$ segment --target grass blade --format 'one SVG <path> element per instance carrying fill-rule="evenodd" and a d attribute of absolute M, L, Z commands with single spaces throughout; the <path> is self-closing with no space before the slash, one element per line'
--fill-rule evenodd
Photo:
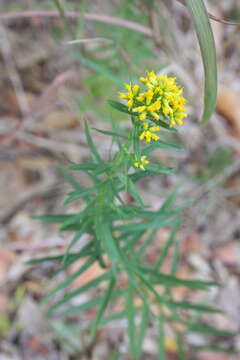
<path fill-rule="evenodd" d="M 216 54 L 215 43 L 212 30 L 207 11 L 204 4 L 203 0 L 186 0 L 186 4 L 192 16 L 198 38 L 199 43 L 201 51 L 205 74 L 205 82 L 204 105 L 204 110 L 202 118 L 202 122 L 207 122 L 210 118 L 214 110 L 216 105 L 217 91 L 217 67 Z"/>

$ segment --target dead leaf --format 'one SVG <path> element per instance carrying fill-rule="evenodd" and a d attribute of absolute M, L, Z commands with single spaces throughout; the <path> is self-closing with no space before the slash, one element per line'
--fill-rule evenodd
<path fill-rule="evenodd" d="M 240 264 L 240 243 L 237 241 L 232 241 L 228 243 L 221 246 L 219 246 L 214 250 L 213 255 L 216 258 L 220 261 L 224 263 L 233 265 Z"/>
<path fill-rule="evenodd" d="M 218 94 L 217 105 L 217 111 L 223 116 L 224 116 L 231 126 L 234 131 L 233 135 L 240 137 L 240 109 L 239 100 L 240 94 L 239 94 L 231 88 L 223 86 L 224 87 L 221 87 Z"/>
<path fill-rule="evenodd" d="M 1 249 L 0 256 L 0 283 L 4 280 L 5 276 L 8 271 L 8 270 L 12 264 L 13 264 L 16 257 L 14 253 L 12 251 L 5 249 Z"/>
<path fill-rule="evenodd" d="M 207 351 L 199 353 L 198 360 L 229 360 L 229 355 L 216 353 L 212 352 L 205 352 Z"/>
<path fill-rule="evenodd" d="M 75 128 L 79 123 L 76 117 L 72 112 L 66 110 L 63 110 L 59 111 L 54 111 L 48 114 L 43 121 L 38 123 L 37 128 L 38 130 L 53 129 L 58 129 Z"/>

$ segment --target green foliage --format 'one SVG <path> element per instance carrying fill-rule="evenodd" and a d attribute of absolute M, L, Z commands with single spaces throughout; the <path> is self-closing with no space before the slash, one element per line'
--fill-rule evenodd
<path fill-rule="evenodd" d="M 84 259 L 80 266 L 70 275 L 56 285 L 44 298 L 43 302 L 50 301 L 49 314 L 57 313 L 67 315 L 93 308 L 97 308 L 97 316 L 89 328 L 89 341 L 93 341 L 98 327 L 121 318 L 127 318 L 128 328 L 129 352 L 132 359 L 139 359 L 141 355 L 142 344 L 150 321 L 157 317 L 158 325 L 159 359 L 166 359 L 164 347 L 166 322 L 175 329 L 174 324 L 179 322 L 184 327 L 183 334 L 176 333 L 176 339 L 182 359 L 185 359 L 182 337 L 184 333 L 193 332 L 199 332 L 205 334 L 226 336 L 231 334 L 211 327 L 202 326 L 194 322 L 188 323 L 181 310 L 191 313 L 215 313 L 221 310 L 199 303 L 193 303 L 185 300 L 175 301 L 172 291 L 175 287 L 184 287 L 198 291 L 208 291 L 211 287 L 219 285 L 214 281 L 195 280 L 179 278 L 175 275 L 177 259 L 177 245 L 176 234 L 181 221 L 180 215 L 183 209 L 190 205 L 190 201 L 174 207 L 174 203 L 177 197 L 177 189 L 170 193 L 163 204 L 155 211 L 148 208 L 143 202 L 137 188 L 137 182 L 145 176 L 156 174 L 169 173 L 173 170 L 164 167 L 159 164 L 148 164 L 145 171 L 135 169 L 130 171 L 132 154 L 135 148 L 136 134 L 134 130 L 127 135 L 118 134 L 114 129 L 107 132 L 99 130 L 107 136 L 119 137 L 120 151 L 114 155 L 110 154 L 109 161 L 104 161 L 100 156 L 92 138 L 88 125 L 85 122 L 85 132 L 90 153 L 91 161 L 81 164 L 72 163 L 66 168 L 60 170 L 66 179 L 73 186 L 73 191 L 67 196 L 66 205 L 80 198 L 86 206 L 79 212 L 66 215 L 62 214 L 37 216 L 37 218 L 46 223 L 52 223 L 59 224 L 61 231 L 74 232 L 65 254 L 57 256 L 34 259 L 29 263 L 56 262 L 58 266 L 53 277 L 65 270 L 80 259 Z M 163 227 L 169 227 L 169 236 L 154 264 L 149 264 L 145 256 L 149 245 L 154 239 L 157 230 Z M 73 290 L 69 290 L 69 285 L 96 262 L 103 268 L 103 273 L 87 283 Z M 159 141 L 158 146 L 150 145 L 138 150 L 149 155 L 157 148 L 178 151 L 182 148 L 176 144 L 171 139 L 171 143 Z M 70 172 L 82 171 L 89 177 L 90 185 L 85 188 L 80 187 Z M 99 284 L 102 290 L 91 299 L 78 305 L 72 303 L 73 299 L 90 291 L 92 295 Z M 173 258 L 172 268 L 168 274 L 162 272 L 162 266 L 171 249 L 175 249 L 176 254 Z M 108 313 L 109 305 L 118 299 L 122 298 L 125 305 L 123 311 L 119 313 Z M 123 192 L 130 192 L 135 204 L 126 205 L 122 197 Z M 81 239 L 84 234 L 89 236 L 88 243 L 83 245 L 80 250 L 73 252 L 75 245 L 81 243 Z M 119 280 L 124 272 L 127 277 L 127 285 L 122 289 Z M 57 324 L 57 331 L 67 331 Z M 165 290 L 159 292 L 159 285 Z M 152 304 L 158 307 L 153 310 Z M 136 298 L 140 299 L 136 306 Z M 136 318 L 140 319 L 139 325 Z"/>
<path fill-rule="evenodd" d="M 210 118 L 216 106 L 217 90 L 217 67 L 216 54 L 215 43 L 208 15 L 203 0 L 186 0 L 186 4 L 190 11 L 195 27 L 199 42 L 201 50 L 205 73 L 205 83 L 204 106 L 204 112 L 202 117 L 204 122 L 207 122 Z"/>
<path fill-rule="evenodd" d="M 176 189 L 168 196 L 162 205 L 154 211 L 144 204 L 138 189 L 138 182 L 146 177 L 173 173 L 173 169 L 157 163 L 146 164 L 144 171 L 132 166 L 135 158 L 140 161 L 141 157 L 150 156 L 155 149 L 179 151 L 183 148 L 172 140 L 159 141 L 141 148 L 139 144 L 139 136 L 135 120 L 136 114 L 129 111 L 127 106 L 115 100 L 109 100 L 108 104 L 124 117 L 130 116 L 134 129 L 125 135 L 113 124 L 112 131 L 89 129 L 86 121 L 84 128 L 90 154 L 89 161 L 80 164 L 70 163 L 65 169 L 59 168 L 66 181 L 71 185 L 72 191 L 67 196 L 63 205 L 67 206 L 77 200 L 82 202 L 81 211 L 69 214 L 50 214 L 35 217 L 47 224 L 59 224 L 60 231 L 72 233 L 72 238 L 64 254 L 33 259 L 28 263 L 56 262 L 56 269 L 52 277 L 64 272 L 72 265 L 81 261 L 81 265 L 70 275 L 53 287 L 42 301 L 50 303 L 48 315 L 70 315 L 93 308 L 97 309 L 95 320 L 87 326 L 89 343 L 94 340 L 98 327 L 123 318 L 127 320 L 129 352 L 131 359 L 141 359 L 142 345 L 150 322 L 157 320 L 159 352 L 159 359 L 163 360 L 167 358 L 165 346 L 166 334 L 166 326 L 171 327 L 175 334 L 180 359 L 186 359 L 184 341 L 184 335 L 190 332 L 220 336 L 232 336 L 228 332 L 203 325 L 193 321 L 188 321 L 189 317 L 198 313 L 202 314 L 221 313 L 220 309 L 201 303 L 195 303 L 185 300 L 175 300 L 173 291 L 174 287 L 183 287 L 197 291 L 206 291 L 218 285 L 215 281 L 209 280 L 181 279 L 176 274 L 179 252 L 177 231 L 182 221 L 181 213 L 191 202 L 174 206 L 177 195 Z M 121 32 L 110 29 L 113 42 L 111 60 L 119 63 L 118 71 L 111 62 L 95 60 L 93 56 L 84 56 L 80 50 L 74 49 L 75 59 L 94 71 L 104 85 L 93 90 L 95 97 L 105 91 L 106 79 L 111 83 L 108 90 L 121 83 L 122 78 L 126 76 L 126 64 L 119 64 L 120 51 L 125 48 L 133 59 L 132 66 L 139 65 L 143 56 L 150 57 L 147 41 L 138 51 L 138 45 L 143 42 L 140 34 L 129 34 L 124 28 Z M 215 107 L 217 83 L 215 48 L 208 17 L 202 0 L 185 0 L 194 21 L 201 48 L 205 71 L 205 93 L 204 122 L 209 119 Z M 118 152 L 110 155 L 107 161 L 102 159 L 92 137 L 92 130 L 111 136 L 118 145 Z M 149 263 L 146 255 L 148 247 L 154 240 L 157 231 L 163 227 L 169 229 L 169 236 L 154 263 Z M 97 262 L 102 270 L 101 274 L 83 285 L 71 290 L 70 285 L 75 280 Z M 54 326 L 57 333 L 65 338 L 67 342 L 77 347 L 71 331 L 61 323 L 56 322 Z M 135 2 L 125 1 L 120 14 L 134 20 L 138 9 Z M 54 0 L 70 35 L 72 36 L 72 28 L 68 21 L 61 0 Z M 89 186 L 83 188 L 73 176 L 76 171 L 84 172 L 89 177 Z M 171 250 L 173 252 L 171 268 L 168 274 L 162 271 L 163 265 Z M 124 306 L 122 311 L 113 313 L 109 310 L 114 302 L 120 299 Z M 163 117 L 156 123 L 170 133 L 176 131 L 167 124 Z M 76 305 L 77 298 L 83 294 L 90 294 L 88 300 Z M 127 192 L 131 195 L 132 203 L 126 204 L 122 195 Z M 125 286 L 121 285 L 122 275 L 126 277 Z M 176 324 L 181 324 L 181 332 L 177 329 Z M 154 117 L 148 120 L 155 123 Z M 83 237 L 89 239 L 83 243 Z M 91 84 L 90 76 L 87 81 Z M 98 286 L 101 290 L 97 292 Z"/>

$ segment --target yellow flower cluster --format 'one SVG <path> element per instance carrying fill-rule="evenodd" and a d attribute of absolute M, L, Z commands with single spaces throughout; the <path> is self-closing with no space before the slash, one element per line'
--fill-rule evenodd
<path fill-rule="evenodd" d="M 160 127 L 158 126 L 150 126 L 149 123 L 145 122 L 144 121 L 142 132 L 139 137 L 140 140 L 144 140 L 147 142 L 145 143 L 150 143 L 152 139 L 153 140 L 156 141 L 160 139 L 160 137 L 154 133 L 160 131 Z"/>
<path fill-rule="evenodd" d="M 145 165 L 149 164 L 149 162 L 146 158 L 146 156 L 141 156 L 141 159 L 140 160 L 136 160 L 134 163 L 134 165 L 137 169 L 138 168 L 142 170 L 145 170 Z"/>
<path fill-rule="evenodd" d="M 142 77 L 139 79 L 140 83 L 144 84 L 146 88 L 142 91 L 140 85 L 125 84 L 125 87 L 127 91 L 126 93 L 120 93 L 120 98 L 127 100 L 128 109 L 137 115 L 139 119 L 143 121 L 148 118 L 158 120 L 162 119 L 168 122 L 170 127 L 183 124 L 183 119 L 187 116 L 185 112 L 186 108 L 185 107 L 186 100 L 182 95 L 182 89 L 176 83 L 176 79 L 174 78 L 163 75 L 157 75 L 152 71 L 147 73 L 147 78 Z M 149 130 L 151 133 L 157 130 Z M 143 138 L 147 138 L 144 135 Z"/>

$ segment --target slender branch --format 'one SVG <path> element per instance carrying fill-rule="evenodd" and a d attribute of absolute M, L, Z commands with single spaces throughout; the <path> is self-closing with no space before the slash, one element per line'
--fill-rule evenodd
<path fill-rule="evenodd" d="M 127 20 L 115 17 L 105 15 L 101 15 L 92 13 L 85 13 L 84 16 L 85 20 L 97 22 L 101 22 L 113 25 L 118 26 L 124 27 L 141 33 L 149 37 L 153 37 L 153 31 L 149 28 L 140 24 Z M 14 21 L 27 18 L 38 17 L 47 17 L 54 18 L 59 17 L 59 12 L 56 10 L 45 10 L 40 9 L 36 10 L 30 10 L 15 12 L 9 12 L 0 14 L 0 20 L 10 21 Z M 79 13 L 76 11 L 66 11 L 65 16 L 70 19 L 75 20 L 79 18 Z"/>

